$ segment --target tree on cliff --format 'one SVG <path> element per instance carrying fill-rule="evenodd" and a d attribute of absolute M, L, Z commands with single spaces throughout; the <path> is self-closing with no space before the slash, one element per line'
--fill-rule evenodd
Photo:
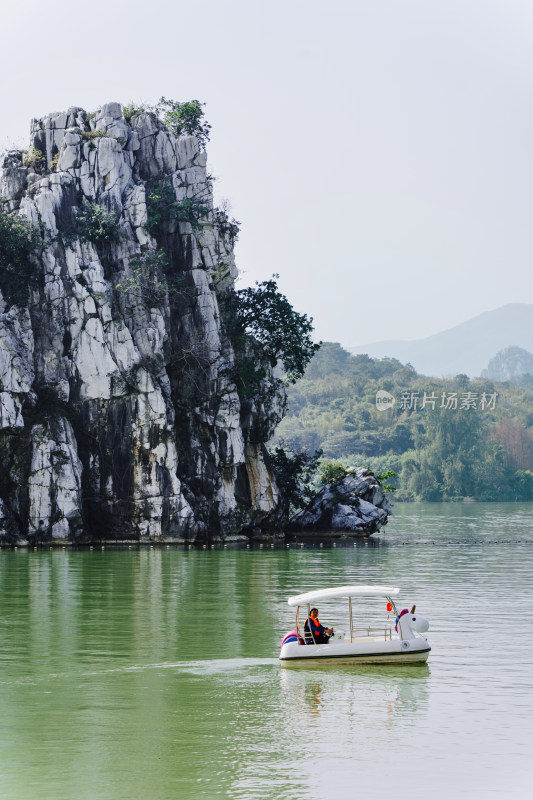
<path fill-rule="evenodd" d="M 276 281 L 279 275 L 273 275 L 271 279 L 260 283 L 256 281 L 256 286 L 228 293 L 224 302 L 226 322 L 228 330 L 238 353 L 245 354 L 247 338 L 259 345 L 272 367 L 281 361 L 289 381 L 293 383 L 303 374 L 308 363 L 320 346 L 311 339 L 313 319 L 296 311 L 285 296 L 280 293 Z"/>
<path fill-rule="evenodd" d="M 2 201 L 0 198 L 0 288 L 7 304 L 12 305 L 24 306 L 28 303 L 30 289 L 39 285 L 38 265 L 33 256 L 37 248 L 42 246 L 40 229 L 32 225 L 30 221 L 15 214 L 8 214 L 4 211 Z"/>
<path fill-rule="evenodd" d="M 313 499 L 316 493 L 312 486 L 312 480 L 317 470 L 322 454 L 320 449 L 313 454 L 303 451 L 292 453 L 283 446 L 279 446 L 272 449 L 269 453 L 270 462 L 275 474 L 277 485 L 281 493 L 285 520 L 288 520 L 290 513 L 303 508 Z"/>
<path fill-rule="evenodd" d="M 205 150 L 206 142 L 209 141 L 211 125 L 204 118 L 204 112 L 202 108 L 204 104 L 196 100 L 180 102 L 162 97 L 155 108 L 156 113 L 161 116 L 164 123 L 177 136 L 184 134 L 195 135 L 199 143 L 200 149 Z"/>

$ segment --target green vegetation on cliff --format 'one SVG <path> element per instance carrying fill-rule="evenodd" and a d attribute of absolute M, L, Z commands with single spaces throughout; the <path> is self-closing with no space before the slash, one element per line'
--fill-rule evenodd
<path fill-rule="evenodd" d="M 368 466 L 378 473 L 391 469 L 396 472 L 397 499 L 438 501 L 471 497 L 481 500 L 533 500 L 533 393 L 530 389 L 484 379 L 469 380 L 465 374 L 451 379 L 438 379 L 421 376 L 409 365 L 403 365 L 395 359 L 372 359 L 365 355 L 352 356 L 337 343 L 324 343 L 307 367 L 302 379 L 289 389 L 289 410 L 277 431 L 277 439 L 293 452 L 323 450 L 325 458 L 338 460 L 340 464 Z M 376 404 L 376 395 L 379 390 L 394 397 L 394 404 L 379 409 Z"/>
<path fill-rule="evenodd" d="M 266 375 L 263 359 L 272 367 L 281 362 L 289 383 L 294 383 L 304 372 L 310 360 L 320 348 L 320 344 L 312 343 L 313 319 L 296 311 L 286 297 L 280 293 L 275 279 L 280 276 L 274 274 L 270 280 L 256 283 L 255 287 L 228 291 L 224 297 L 222 307 L 227 330 L 235 350 L 237 373 L 235 377 L 239 391 L 244 396 L 255 394 L 258 385 Z"/>
<path fill-rule="evenodd" d="M 42 247 L 40 228 L 32 225 L 30 221 L 19 216 L 6 214 L 0 198 L 0 290 L 5 300 L 8 305 L 26 306 L 28 302 L 30 289 L 39 286 L 39 266 L 34 254 Z"/>

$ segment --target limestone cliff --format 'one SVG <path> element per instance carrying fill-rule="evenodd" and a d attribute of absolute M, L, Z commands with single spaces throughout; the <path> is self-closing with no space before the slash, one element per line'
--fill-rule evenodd
<path fill-rule="evenodd" d="M 0 295 L 0 536 L 23 540 L 71 539 L 198 540 L 211 536 L 235 534 L 277 508 L 278 492 L 265 458 L 265 445 L 285 411 L 285 392 L 268 364 L 263 364 L 265 377 L 256 393 L 237 392 L 235 354 L 220 308 L 220 299 L 232 286 L 237 273 L 233 251 L 234 229 L 225 214 L 214 208 L 205 154 L 195 136 L 173 134 L 153 113 L 138 113 L 127 122 L 118 103 L 107 103 L 94 116 L 77 107 L 33 121 L 30 152 L 11 151 L 5 156 L 0 181 L 5 212 L 26 218 L 42 230 L 43 248 L 35 257 L 39 281 L 29 288 L 28 303 L 16 305 Z M 149 223 L 148 212 L 163 192 L 175 213 Z"/>

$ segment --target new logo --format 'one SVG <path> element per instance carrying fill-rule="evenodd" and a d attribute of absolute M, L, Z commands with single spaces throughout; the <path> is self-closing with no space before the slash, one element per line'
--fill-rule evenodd
<path fill-rule="evenodd" d="M 392 407 L 395 401 L 394 396 L 388 392 L 384 390 L 378 390 L 376 394 L 376 406 L 379 411 L 384 411 Z"/>

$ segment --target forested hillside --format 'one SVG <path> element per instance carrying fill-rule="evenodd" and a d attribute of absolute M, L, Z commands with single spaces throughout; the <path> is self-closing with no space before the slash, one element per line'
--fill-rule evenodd
<path fill-rule="evenodd" d="M 419 375 L 409 364 L 404 365 L 395 359 L 372 359 L 365 355 L 351 355 L 337 343 L 325 343 L 309 364 L 302 379 L 289 389 L 289 412 L 278 428 L 276 440 L 292 451 L 323 449 L 324 458 L 339 460 L 347 466 L 369 466 L 378 473 L 392 468 L 396 473 L 396 500 L 449 500 L 470 497 L 480 500 L 533 500 L 533 393 L 531 389 L 483 379 L 470 380 L 465 374 L 451 379 L 437 379 Z M 378 391 L 382 396 L 381 408 L 375 403 Z"/>

